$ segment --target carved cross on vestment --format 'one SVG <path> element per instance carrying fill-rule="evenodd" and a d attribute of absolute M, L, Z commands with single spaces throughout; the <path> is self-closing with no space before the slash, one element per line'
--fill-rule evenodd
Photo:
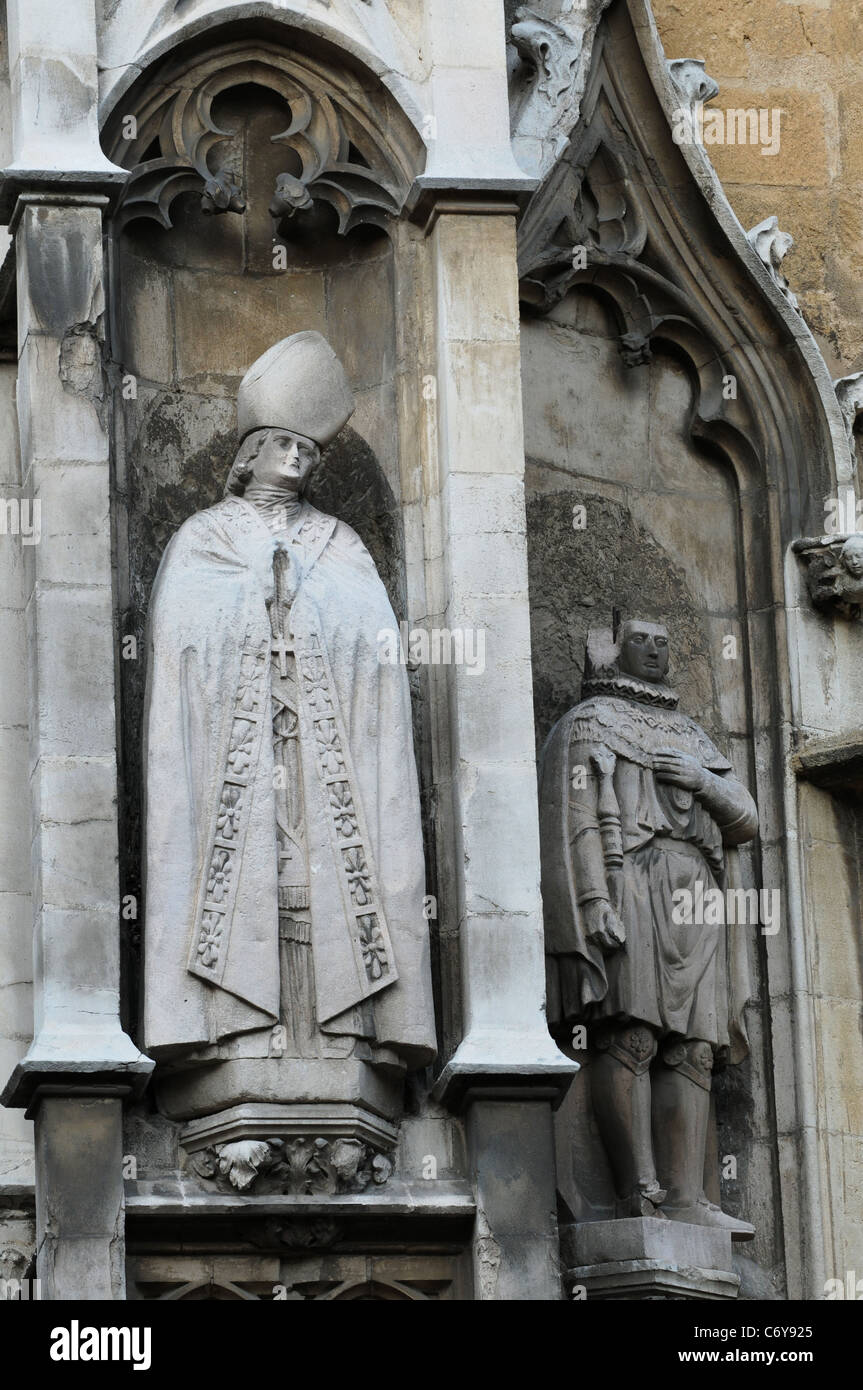
<path fill-rule="evenodd" d="M 273 636 L 271 647 L 272 654 L 278 656 L 280 674 L 283 679 L 287 677 L 288 673 L 287 658 L 294 653 L 294 648 L 292 643 L 283 633 L 279 632 Z"/>

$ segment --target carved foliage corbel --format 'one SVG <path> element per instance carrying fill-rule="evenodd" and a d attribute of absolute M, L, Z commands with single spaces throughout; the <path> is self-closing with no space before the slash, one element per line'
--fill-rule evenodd
<path fill-rule="evenodd" d="M 598 23 L 611 0 L 535 0 L 532 6 L 522 5 L 515 11 L 515 20 L 510 31 L 510 41 L 519 58 L 510 88 L 510 102 L 513 145 L 516 158 L 525 171 L 537 177 L 544 177 L 563 148 L 577 122 Z"/>
<path fill-rule="evenodd" d="M 752 228 L 747 234 L 747 238 L 764 266 L 773 282 L 796 311 L 801 313 L 798 301 L 790 287 L 789 281 L 781 271 L 782 263 L 794 244 L 793 237 L 779 229 L 776 215 L 767 218 Z"/>
<path fill-rule="evenodd" d="M 856 420 L 863 414 L 863 371 L 835 380 L 834 386 L 845 426 L 848 443 L 852 473 L 857 471 L 857 453 L 855 437 Z"/>
<path fill-rule="evenodd" d="M 580 45 L 574 41 L 572 33 L 553 21 L 545 19 L 526 6 L 521 6 L 516 12 L 516 21 L 511 30 L 511 38 L 522 59 L 535 69 L 535 90 L 553 106 L 572 84 L 574 68 L 580 54 Z"/>
<path fill-rule="evenodd" d="M 807 586 L 813 606 L 822 612 L 854 621 L 859 620 L 863 614 L 863 533 L 853 531 L 848 533 L 803 538 L 794 542 L 792 548 L 805 568 Z"/>
<path fill-rule="evenodd" d="M 242 1139 L 215 1145 L 196 1152 L 190 1159 L 191 1166 L 198 1176 L 224 1190 L 287 1193 L 297 1195 L 332 1195 L 337 1193 L 362 1191 L 371 1184 L 379 1186 L 387 1182 L 393 1170 L 392 1157 L 365 1142 L 352 1137 L 304 1136 L 290 1138 Z"/>
<path fill-rule="evenodd" d="M 671 78 L 683 104 L 680 111 L 684 118 L 683 122 L 688 140 L 701 143 L 702 125 L 698 118 L 699 110 L 707 102 L 719 94 L 719 84 L 705 72 L 705 61 L 694 59 L 677 59 L 668 61 L 667 66 Z"/>

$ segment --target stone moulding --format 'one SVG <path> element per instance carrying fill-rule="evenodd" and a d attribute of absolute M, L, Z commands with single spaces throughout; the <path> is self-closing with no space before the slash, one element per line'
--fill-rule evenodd
<path fill-rule="evenodd" d="M 809 740 L 793 757 L 793 767 L 797 777 L 840 797 L 847 798 L 854 806 L 859 806 L 863 797 L 863 728 L 850 729 L 842 738 Z"/>
<path fill-rule="evenodd" d="M 395 103 L 381 91 L 379 101 L 346 72 L 332 72 L 317 59 L 267 43 L 238 42 L 213 48 L 205 56 L 161 67 L 125 97 L 123 116 L 116 112 L 105 134 L 114 158 L 131 172 L 114 218 L 117 231 L 135 218 L 148 218 L 167 228 L 171 226 L 171 206 L 180 193 L 200 192 L 203 211 L 217 215 L 244 212 L 246 202 L 235 170 L 219 162 L 219 150 L 234 134 L 213 115 L 220 96 L 249 83 L 276 93 L 285 102 L 285 128 L 270 139 L 285 152 L 285 169 L 276 179 L 270 211 L 279 225 L 323 201 L 336 210 L 340 235 L 363 223 L 382 225 L 400 213 L 421 163 L 422 142 L 405 119 L 395 119 Z M 130 114 L 135 120 L 134 138 L 127 139 L 124 128 Z"/>
<path fill-rule="evenodd" d="M 476 1215 L 476 1201 L 469 1182 L 461 1180 L 403 1182 L 394 1177 L 386 1183 L 371 1183 L 363 1190 L 309 1193 L 239 1191 L 227 1184 L 223 1187 L 188 1181 L 145 1183 L 126 1183 L 126 1214 L 132 1248 L 158 1249 L 161 1242 L 176 1242 L 179 1222 L 188 1251 L 224 1250 L 227 1237 L 237 1252 L 283 1254 L 287 1251 L 324 1250 L 346 1245 L 362 1259 L 380 1249 L 381 1243 L 391 1250 L 395 1242 L 405 1248 L 450 1254 L 468 1247 Z"/>
<path fill-rule="evenodd" d="M 727 1231 L 652 1217 L 580 1223 L 562 1229 L 562 1254 L 566 1269 L 564 1280 L 568 1292 L 573 1299 L 667 1299 L 722 1300 L 737 1298 L 741 1280 L 733 1270 L 731 1239 Z"/>

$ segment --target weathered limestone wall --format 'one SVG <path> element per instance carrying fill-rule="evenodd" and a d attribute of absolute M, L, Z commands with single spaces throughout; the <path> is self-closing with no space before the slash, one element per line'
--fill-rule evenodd
<path fill-rule="evenodd" d="M 25 613 L 22 537 L 7 533 L 0 536 L 0 651 L 0 766 L 4 770 L 0 790 L 0 1073 L 5 1079 L 28 1049 L 33 1030 L 32 910 L 30 892 L 30 819 L 20 811 L 28 802 L 28 754 Z M 22 1278 L 29 1263 L 35 1236 L 33 1205 L 33 1125 L 20 1112 L 0 1108 L 0 1205 L 5 1209 L 0 1216 L 0 1278 Z M 19 504 L 22 492 L 15 397 L 17 364 L 12 360 L 0 362 L 0 497 L 8 517 L 8 503 Z M 0 8 L 0 164 L 11 161 L 11 107 L 7 63 L 6 6 Z M 5 257 L 11 240 L 6 228 L 0 228 L 0 260 Z"/>
<path fill-rule="evenodd" d="M 668 58 L 704 58 L 707 72 L 720 84 L 720 93 L 707 108 L 782 108 L 781 145 L 777 156 L 761 156 L 760 147 L 713 145 L 707 149 L 738 217 L 748 229 L 772 213 L 797 242 L 784 267 L 834 375 L 838 376 L 863 366 L 863 141 L 863 48 L 863 3 L 859 0 L 711 0 L 654 0 L 653 9 Z"/>
<path fill-rule="evenodd" d="M 819 1132 L 819 1170 L 824 1218 L 825 1277 L 842 1280 L 863 1262 L 863 1056 L 860 1043 L 863 1002 L 863 915 L 860 876 L 862 842 L 860 816 L 851 788 L 839 795 L 801 779 L 792 791 L 798 806 L 803 903 L 808 929 L 811 1035 L 815 1042 L 813 1100 Z M 800 750 L 829 747 L 838 750 L 860 737 L 859 686 L 863 646 L 863 624 L 813 610 L 796 556 L 788 556 L 789 592 L 798 596 L 789 611 L 789 655 L 798 716 Z M 777 1072 L 785 1083 L 777 1086 L 777 1121 L 782 1138 L 793 1126 L 794 1098 L 801 1084 L 795 1077 L 795 1035 L 777 1013 L 775 1021 Z"/>

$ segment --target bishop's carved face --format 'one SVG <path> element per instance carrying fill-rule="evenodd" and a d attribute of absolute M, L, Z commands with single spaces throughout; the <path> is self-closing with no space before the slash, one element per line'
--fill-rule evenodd
<path fill-rule="evenodd" d="M 301 492 L 310 472 L 319 460 L 320 452 L 317 444 L 309 438 L 281 428 L 271 428 L 255 432 L 249 439 L 248 478 L 247 486 L 253 482 L 272 488 L 282 488 L 289 492 Z"/>
<path fill-rule="evenodd" d="M 665 626 L 641 620 L 629 620 L 623 626 L 619 652 L 619 669 L 625 673 L 649 682 L 661 682 L 667 673 L 669 661 L 668 635 Z"/>

